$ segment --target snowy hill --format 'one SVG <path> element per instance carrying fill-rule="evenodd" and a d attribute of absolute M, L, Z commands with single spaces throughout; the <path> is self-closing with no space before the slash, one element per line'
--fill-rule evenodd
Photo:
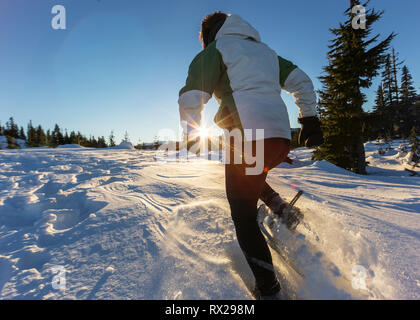
<path fill-rule="evenodd" d="M 8 143 L 7 138 L 6 136 L 0 135 L 0 149 L 6 149 L 8 147 Z M 15 142 L 17 146 L 18 146 L 22 149 L 23 148 L 25 148 L 26 141 L 21 139 L 14 139 Z"/>
<path fill-rule="evenodd" d="M 250 299 L 246 286 L 253 282 L 236 240 L 224 191 L 224 168 L 218 161 L 155 162 L 155 152 L 119 149 L 64 148 L 57 149 L 0 150 L 0 298 L 71 299 Z M 404 172 L 406 154 L 400 150 L 401 141 L 396 141 L 385 155 L 379 156 L 375 142 L 366 144 L 367 158 L 371 165 L 368 176 L 358 176 L 324 161 L 313 162 L 307 149 L 295 149 L 290 156 L 296 160 L 293 165 L 283 164 L 270 173 L 269 182 L 289 201 L 298 189 L 306 191 L 297 205 L 305 213 L 305 221 L 298 227 L 299 239 L 291 245 L 289 255 L 295 259 L 306 275 L 305 279 L 298 279 L 283 266 L 275 255 L 276 268 L 289 297 L 300 299 L 368 299 L 420 299 L 420 178 Z M 356 290 L 351 287 L 357 265 L 366 269 L 366 289 Z M 56 266 L 65 271 L 65 289 L 53 289 Z M 278 236 L 293 239 L 286 230 Z"/>

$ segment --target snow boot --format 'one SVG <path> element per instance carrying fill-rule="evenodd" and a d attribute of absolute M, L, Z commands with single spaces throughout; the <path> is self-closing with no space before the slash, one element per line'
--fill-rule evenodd
<path fill-rule="evenodd" d="M 292 231 L 296 229 L 296 228 L 303 218 L 303 214 L 296 208 L 289 206 L 277 193 L 273 193 L 268 199 L 264 199 L 265 204 L 268 206 L 272 213 L 279 217 L 280 217 L 282 223 L 284 223 L 288 229 Z"/>

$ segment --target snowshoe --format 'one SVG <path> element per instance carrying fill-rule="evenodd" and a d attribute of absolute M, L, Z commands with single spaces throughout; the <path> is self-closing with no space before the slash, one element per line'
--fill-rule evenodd
<path fill-rule="evenodd" d="M 270 200 L 269 206 L 270 210 L 275 216 L 279 217 L 281 222 L 286 225 L 289 230 L 294 231 L 299 224 L 303 219 L 303 215 L 300 210 L 293 206 L 303 193 L 303 191 L 299 191 L 289 204 L 283 201 L 278 195 L 274 198 Z"/>

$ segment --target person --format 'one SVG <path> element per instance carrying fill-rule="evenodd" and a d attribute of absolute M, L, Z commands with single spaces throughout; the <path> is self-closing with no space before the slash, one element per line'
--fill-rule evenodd
<path fill-rule="evenodd" d="M 281 97 L 282 89 L 292 94 L 299 109 L 299 121 L 302 126 L 299 136 L 299 141 L 310 147 L 322 144 L 323 138 L 316 110 L 316 97 L 312 81 L 304 72 L 291 62 L 279 56 L 267 45 L 262 42 L 258 31 L 238 15 L 229 15 L 219 11 L 208 15 L 202 20 L 200 37 L 203 49 L 191 62 L 185 86 L 179 92 L 179 109 L 188 148 L 196 141 L 197 133 L 201 120 L 201 112 L 213 94 L 220 105 L 214 119 L 217 125 L 229 132 L 236 129 L 241 131 L 250 130 L 255 133 L 257 129 L 264 129 L 263 141 L 253 136 L 244 139 L 243 144 L 250 142 L 255 149 L 257 143 L 262 141 L 264 145 L 264 170 L 258 175 L 249 175 L 246 170 L 250 165 L 244 161 L 225 164 L 225 176 L 226 192 L 239 244 L 255 277 L 255 285 L 254 294 L 257 299 L 279 299 L 281 288 L 274 271 L 271 254 L 266 241 L 259 228 L 257 221 L 257 205 L 259 198 L 275 213 L 281 215 L 286 203 L 266 182 L 267 173 L 286 158 L 290 149 L 291 132 L 287 109 Z M 231 147 L 229 152 L 233 153 L 236 149 Z"/>

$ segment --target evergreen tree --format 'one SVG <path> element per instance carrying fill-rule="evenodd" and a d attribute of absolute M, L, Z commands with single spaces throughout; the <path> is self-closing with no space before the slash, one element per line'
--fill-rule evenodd
<path fill-rule="evenodd" d="M 381 18 L 383 11 L 378 12 L 373 9 L 366 11 L 366 28 L 353 29 L 352 24 L 353 17 L 351 10 L 356 5 L 361 5 L 359 0 L 350 0 L 350 7 L 345 13 L 348 19 L 337 28 L 330 29 L 336 38 L 330 42 L 328 55 L 329 65 L 323 68 L 325 75 L 319 78 L 323 85 L 320 95 L 319 111 L 324 134 L 325 142 L 313 153 L 316 160 L 325 159 L 337 165 L 361 174 L 366 174 L 366 167 L 365 152 L 363 142 L 362 121 L 364 114 L 362 107 L 366 99 L 361 90 L 370 87 L 372 80 L 377 74 L 386 57 L 385 53 L 388 49 L 394 34 L 389 35 L 386 39 L 375 46 L 371 46 L 377 41 L 379 34 L 369 39 L 372 29 L 372 25 Z"/>
<path fill-rule="evenodd" d="M 76 135 L 74 131 L 71 131 L 69 138 L 70 144 L 77 144 L 78 140 L 77 142 L 77 138 Z"/>
<path fill-rule="evenodd" d="M 411 160 L 414 164 L 414 168 L 420 161 L 420 141 L 418 137 L 417 136 L 417 131 L 415 127 L 412 127 L 410 135 L 409 140 L 411 148 L 412 158 Z"/>
<path fill-rule="evenodd" d="M 126 130 L 123 140 L 123 142 L 129 142 L 130 141 L 129 136 L 127 131 Z"/>
<path fill-rule="evenodd" d="M 392 55 L 388 54 L 385 61 L 384 69 L 382 73 L 382 78 L 384 97 L 386 106 L 392 106 L 394 102 L 394 92 L 395 92 L 393 75 L 392 72 L 392 67 L 391 56 Z"/>
<path fill-rule="evenodd" d="M 27 145 L 30 147 L 36 147 L 37 145 L 36 137 L 36 133 L 35 129 L 32 124 L 32 121 L 30 120 L 27 127 Z"/>
<path fill-rule="evenodd" d="M 395 52 L 395 50 L 393 47 L 392 52 L 392 68 L 393 82 L 394 96 L 397 104 L 399 104 L 399 96 L 398 75 L 400 68 L 403 62 L 400 62 L 398 57 Z"/>
<path fill-rule="evenodd" d="M 98 140 L 97 147 L 100 148 L 106 148 L 107 146 L 107 144 L 104 136 L 102 136 L 98 138 Z"/>
<path fill-rule="evenodd" d="M 46 135 L 47 142 L 47 146 L 52 147 L 53 145 L 51 133 L 51 132 L 48 128 Z"/>
<path fill-rule="evenodd" d="M 19 138 L 19 129 L 15 122 L 13 117 L 10 117 L 8 121 L 6 122 L 6 126 L 4 132 L 4 134 L 13 138 Z"/>
<path fill-rule="evenodd" d="M 111 133 L 109 137 L 109 146 L 112 147 L 116 145 L 115 142 L 115 136 L 113 131 L 111 131 Z"/>
<path fill-rule="evenodd" d="M 409 71 L 407 66 L 403 66 L 402 70 L 401 87 L 401 98 L 402 102 L 406 105 L 414 101 L 417 95 L 416 91 L 413 84 L 413 79 L 411 74 Z"/>
<path fill-rule="evenodd" d="M 37 146 L 47 146 L 47 137 L 44 131 L 41 126 L 42 125 L 38 125 L 37 129 L 36 130 L 36 134 Z"/>
<path fill-rule="evenodd" d="M 373 126 L 376 127 L 374 131 L 378 134 L 384 134 L 386 130 L 387 125 L 386 118 L 387 111 L 386 109 L 384 93 L 382 83 L 381 83 L 377 89 L 375 102 L 374 113 L 373 118 L 372 116 L 370 120 L 374 122 Z"/>
<path fill-rule="evenodd" d="M 376 92 L 376 96 L 375 103 L 374 111 L 378 113 L 379 114 L 383 114 L 385 109 L 385 101 L 383 87 L 382 83 L 381 83 L 378 88 Z"/>
<path fill-rule="evenodd" d="M 398 74 L 402 63 L 395 52 L 395 49 L 392 49 L 392 53 L 387 55 L 385 60 L 384 69 L 382 72 L 382 88 L 384 100 L 384 108 L 377 122 L 378 124 L 380 123 L 384 130 L 388 132 L 392 135 L 403 134 L 404 121 L 403 119 L 405 116 L 400 104 L 400 89 L 398 83 Z"/>
<path fill-rule="evenodd" d="M 4 134 L 7 138 L 8 148 L 19 148 L 19 145 L 16 143 L 16 139 L 26 140 L 26 145 L 29 147 L 37 147 L 44 146 L 57 147 L 58 145 L 69 144 L 78 144 L 82 146 L 98 148 L 106 148 L 108 145 L 104 136 L 96 138 L 92 135 L 87 138 L 79 132 L 76 133 L 72 130 L 69 136 L 67 128 L 64 135 L 57 123 L 52 131 L 48 130 L 45 132 L 41 125 L 34 127 L 31 120 L 28 122 L 26 133 L 23 127 L 19 127 L 14 121 L 13 117 L 10 117 L 5 126 L 2 126 L 0 121 L 0 135 Z M 111 142 L 115 147 L 115 137 L 112 130 L 110 138 Z M 128 133 L 126 132 L 125 137 L 126 141 L 129 141 Z"/>
<path fill-rule="evenodd" d="M 19 134 L 19 139 L 26 140 L 26 136 L 24 130 L 23 126 L 22 128 L 21 126 Z"/>
<path fill-rule="evenodd" d="M 89 138 L 83 145 L 87 147 L 91 147 L 96 148 L 98 144 L 98 141 L 96 140 L 94 136 L 90 136 Z"/>
<path fill-rule="evenodd" d="M 68 133 L 67 129 L 65 129 L 65 134 L 63 140 L 64 138 L 64 144 L 71 144 L 71 141 L 69 136 Z"/>
<path fill-rule="evenodd" d="M 152 148 L 157 150 L 159 148 L 160 144 L 158 136 L 154 136 L 153 146 L 154 147 Z"/>
<path fill-rule="evenodd" d="M 51 135 L 52 145 L 52 146 L 57 147 L 58 145 L 62 145 L 64 142 L 64 138 L 60 128 L 56 123 L 53 131 Z"/>
<path fill-rule="evenodd" d="M 85 140 L 84 138 L 79 131 L 78 131 L 76 135 L 76 144 L 81 145 L 83 145 L 84 140 Z"/>

